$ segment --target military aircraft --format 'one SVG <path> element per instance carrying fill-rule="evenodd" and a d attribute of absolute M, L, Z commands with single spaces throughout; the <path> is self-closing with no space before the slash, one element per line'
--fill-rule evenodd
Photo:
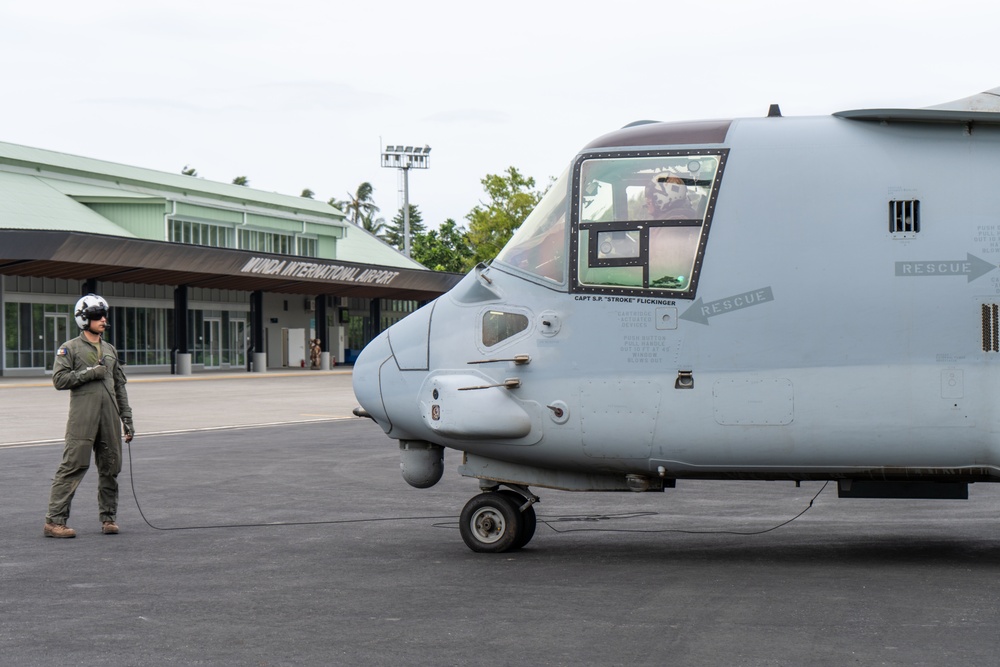
<path fill-rule="evenodd" d="M 474 552 L 503 552 L 527 545 L 536 528 L 534 487 L 579 491 L 662 491 L 682 480 L 835 480 L 841 497 L 967 498 L 969 482 L 1000 482 L 1000 367 L 1000 150 L 1000 87 L 969 98 L 928 108 L 849 110 L 822 117 L 783 117 L 776 105 L 763 117 L 695 122 L 638 122 L 585 145 L 493 262 L 473 269 L 454 289 L 383 332 L 363 350 L 353 370 L 359 415 L 370 417 L 400 446 L 403 479 L 420 489 L 434 485 L 442 476 L 445 447 L 463 452 L 459 474 L 479 479 L 480 491 L 461 512 L 461 537 Z"/>

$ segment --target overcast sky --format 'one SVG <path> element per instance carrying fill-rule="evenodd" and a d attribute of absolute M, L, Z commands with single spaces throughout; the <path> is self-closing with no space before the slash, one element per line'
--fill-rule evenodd
<path fill-rule="evenodd" d="M 226 182 L 245 174 L 252 188 L 294 195 L 309 187 L 320 200 L 343 199 L 363 181 L 371 181 L 383 215 L 390 220 L 401 205 L 398 171 L 379 167 L 381 145 L 431 145 L 430 169 L 410 172 L 410 197 L 433 227 L 449 217 L 460 221 L 484 197 L 480 179 L 514 166 L 543 185 L 563 170 L 578 149 L 596 137 L 637 119 L 681 120 L 765 115 L 769 103 L 780 103 L 784 115 L 816 115 L 854 108 L 931 106 L 1000 86 L 1000 56 L 996 39 L 1000 5 L 986 0 L 942 2 L 855 0 L 818 3 L 805 0 L 524 1 L 281 0 L 89 0 L 0 0 L 0 55 L 3 65 L 0 141 L 176 173 L 189 164 L 205 179 Z"/>

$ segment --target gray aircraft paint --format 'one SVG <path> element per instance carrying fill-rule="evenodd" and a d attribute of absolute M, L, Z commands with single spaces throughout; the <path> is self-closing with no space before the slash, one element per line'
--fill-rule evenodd
<path fill-rule="evenodd" d="M 413 319 L 418 325 L 397 325 L 368 345 L 355 366 L 355 390 L 361 403 L 392 439 L 425 441 L 466 453 L 461 473 L 497 482 L 578 490 L 661 488 L 667 480 L 689 478 L 999 480 L 1000 472 L 999 350 L 989 349 L 985 337 L 1000 311 L 1000 225 L 995 224 L 1000 206 L 1000 114 L 922 110 L 918 115 L 882 110 L 812 118 L 766 118 L 733 120 L 721 144 L 628 146 L 629 151 L 729 149 L 691 299 L 665 293 L 578 289 L 572 270 L 561 279 L 541 277 L 500 261 L 475 271 Z M 920 232 L 893 235 L 886 215 L 895 198 L 919 193 Z M 494 345 L 484 343 L 483 318 L 498 311 L 524 315 L 526 327 Z M 405 355 L 420 362 L 400 365 L 394 359 L 398 332 L 406 331 Z M 495 385 L 507 381 L 509 387 L 457 392 L 456 385 Z M 589 159 L 611 154 L 600 144 L 580 154 Z M 431 414 L 435 411 L 448 428 L 436 428 Z M 925 122 L 937 113 L 950 122 Z"/>

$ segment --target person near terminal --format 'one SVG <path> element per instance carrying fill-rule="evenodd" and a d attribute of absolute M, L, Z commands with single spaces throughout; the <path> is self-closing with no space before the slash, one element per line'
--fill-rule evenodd
<path fill-rule="evenodd" d="M 321 362 L 322 349 L 320 339 L 316 338 L 310 340 L 310 353 L 311 369 L 315 370 L 320 368 Z"/>
<path fill-rule="evenodd" d="M 72 499 L 88 468 L 93 450 L 98 473 L 98 495 L 99 517 L 103 534 L 117 534 L 118 476 L 122 465 L 121 432 L 124 427 L 125 441 L 130 443 L 134 435 L 134 428 L 125 385 L 127 381 L 114 346 L 102 339 L 108 324 L 108 304 L 101 296 L 89 294 L 79 299 L 75 307 L 75 319 L 82 335 L 64 343 L 57 352 L 53 368 L 53 384 L 57 390 L 70 390 L 70 403 L 62 461 L 53 480 L 44 530 L 45 537 L 75 538 L 75 530 L 67 526 Z"/>

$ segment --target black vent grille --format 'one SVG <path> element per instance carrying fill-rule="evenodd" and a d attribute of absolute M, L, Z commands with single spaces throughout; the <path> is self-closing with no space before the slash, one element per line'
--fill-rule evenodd
<path fill-rule="evenodd" d="M 984 352 L 1000 352 L 1000 305 L 996 304 L 982 304 L 982 347 Z"/>
<path fill-rule="evenodd" d="M 920 232 L 920 200 L 890 200 L 889 205 L 889 229 L 892 234 L 903 237 L 910 237 Z"/>

